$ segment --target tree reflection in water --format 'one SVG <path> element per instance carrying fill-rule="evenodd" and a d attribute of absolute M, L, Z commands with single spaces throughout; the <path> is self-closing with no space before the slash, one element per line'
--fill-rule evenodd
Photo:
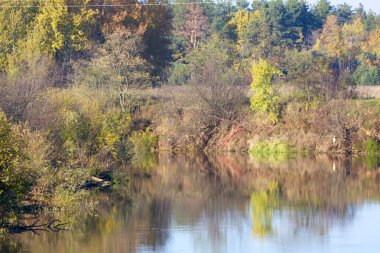
<path fill-rule="evenodd" d="M 253 192 L 251 195 L 251 213 L 253 225 L 253 229 L 252 230 L 254 235 L 265 236 L 273 233 L 272 222 L 273 214 L 274 210 L 279 208 L 279 196 L 280 190 L 277 180 L 270 185 L 268 190 Z"/>
<path fill-rule="evenodd" d="M 379 195 L 380 189 L 374 170 L 367 171 L 360 161 L 347 161 L 325 157 L 314 157 L 294 159 L 282 162 L 257 160 L 244 155 L 220 154 L 204 155 L 162 154 L 155 158 L 150 158 L 148 163 L 140 162 L 135 170 L 128 171 L 131 181 L 124 186 L 120 177 L 118 187 L 108 192 L 96 192 L 82 204 L 82 209 L 69 212 L 47 212 L 45 217 L 39 218 L 48 220 L 52 217 L 71 222 L 70 230 L 60 234 L 46 233 L 37 236 L 30 234 L 16 235 L 2 241 L 0 252 L 18 252 L 25 249 L 30 252 L 142 252 L 163 252 L 176 246 L 176 240 L 180 240 L 179 245 L 187 245 L 184 250 L 188 252 L 206 251 L 223 252 L 239 238 L 246 238 L 237 242 L 249 245 L 256 240 L 266 241 L 270 238 L 280 238 L 282 242 L 296 241 L 298 234 L 309 234 L 313 238 L 317 236 L 327 236 L 331 228 L 353 222 L 356 208 L 370 199 L 376 199 Z M 140 168 L 148 164 L 146 169 Z"/>

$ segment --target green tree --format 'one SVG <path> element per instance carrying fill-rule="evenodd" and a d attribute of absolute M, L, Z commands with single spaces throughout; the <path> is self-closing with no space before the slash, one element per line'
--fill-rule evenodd
<path fill-rule="evenodd" d="M 313 5 L 312 12 L 316 20 L 316 27 L 321 28 L 325 22 L 328 16 L 330 15 L 333 8 L 331 4 L 328 0 L 319 0 L 314 6 Z"/>
<path fill-rule="evenodd" d="M 334 13 L 337 17 L 339 24 L 342 25 L 352 20 L 353 16 L 354 12 L 353 14 L 352 6 L 346 3 L 345 3 L 338 5 Z"/>
<path fill-rule="evenodd" d="M 260 111 L 268 113 L 268 118 L 274 123 L 278 121 L 280 116 L 280 112 L 279 95 L 272 85 L 272 82 L 276 74 L 277 75 L 282 75 L 282 73 L 273 66 L 272 66 L 266 61 L 260 58 L 260 60 L 252 64 L 251 72 L 253 80 L 250 87 L 253 94 L 251 98 L 251 109 L 255 111 Z"/>
<path fill-rule="evenodd" d="M 267 21 L 271 35 L 271 41 L 272 45 L 278 45 L 282 43 L 283 34 L 286 29 L 285 25 L 286 11 L 284 4 L 282 0 L 273 0 L 268 3 L 268 6 L 264 11 L 266 14 Z"/>
<path fill-rule="evenodd" d="M 258 59 L 262 57 L 268 57 L 272 49 L 271 40 L 271 36 L 269 32 L 269 27 L 265 19 L 265 15 L 261 11 L 257 10 L 250 14 L 250 19 L 246 27 L 240 36 L 242 36 L 240 49 L 241 57 L 249 59 Z M 243 66 L 246 63 L 242 62 Z"/>
<path fill-rule="evenodd" d="M 128 111 L 127 105 L 128 99 L 127 94 L 130 89 L 139 89 L 148 87 L 152 85 L 152 78 L 150 73 L 151 65 L 141 56 L 144 49 L 142 42 L 142 37 L 141 33 L 133 33 L 125 28 L 118 28 L 111 34 L 106 36 L 106 42 L 100 46 L 90 63 L 85 63 L 84 66 L 78 67 L 77 77 L 77 81 L 95 88 L 105 89 L 118 94 L 120 106 L 124 111 Z"/>
<path fill-rule="evenodd" d="M 317 102 L 322 99 L 328 98 L 331 85 L 333 85 L 333 72 L 331 68 L 332 59 L 325 54 L 305 49 L 300 51 L 297 49 L 286 51 L 285 63 L 282 67 L 287 70 L 287 74 L 286 78 L 297 88 L 297 92 L 292 95 L 292 99 L 304 103 L 307 107 Z"/>
<path fill-rule="evenodd" d="M 286 31 L 283 36 L 289 45 L 301 44 L 304 40 L 305 36 L 311 31 L 312 23 L 312 19 L 309 12 L 309 7 L 304 0 L 289 0 L 285 2 L 286 16 L 285 21 L 286 27 Z"/>
<path fill-rule="evenodd" d="M 208 17 L 208 21 L 210 25 L 210 33 L 217 33 L 220 37 L 227 36 L 231 36 L 229 28 L 228 23 L 232 17 L 232 13 L 236 12 L 237 7 L 239 8 L 243 8 L 249 4 L 244 0 L 239 1 L 241 2 L 236 2 L 236 7 L 233 0 L 229 0 L 225 1 L 223 0 L 219 0 L 212 3 L 207 3 L 207 1 L 201 5 L 204 12 L 204 14 Z"/>
<path fill-rule="evenodd" d="M 365 26 L 367 31 L 371 31 L 375 29 L 379 24 L 379 16 L 378 16 L 371 10 L 369 10 L 366 14 L 364 20 L 363 18 L 363 22 Z"/>

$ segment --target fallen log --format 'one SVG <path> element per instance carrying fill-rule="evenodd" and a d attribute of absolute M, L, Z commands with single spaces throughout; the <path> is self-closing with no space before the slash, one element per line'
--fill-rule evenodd
<path fill-rule="evenodd" d="M 110 181 L 104 180 L 100 178 L 93 176 L 91 176 L 89 181 L 88 181 L 80 188 L 85 188 L 102 187 L 107 187 L 112 185 L 112 183 Z"/>
<path fill-rule="evenodd" d="M 33 223 L 29 225 L 20 223 L 21 224 L 13 224 L 5 222 L 1 223 L 0 224 L 0 228 L 4 229 L 11 234 L 18 234 L 27 232 L 31 232 L 38 235 L 39 230 L 40 231 L 49 232 L 47 231 L 55 232 L 59 232 L 65 230 L 69 230 L 61 226 L 67 225 L 69 223 L 63 223 L 59 220 L 56 219 L 46 223 L 39 224 L 39 220 L 34 221 Z"/>

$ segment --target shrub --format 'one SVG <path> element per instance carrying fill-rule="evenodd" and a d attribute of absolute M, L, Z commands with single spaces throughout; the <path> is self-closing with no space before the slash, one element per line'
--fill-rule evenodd
<path fill-rule="evenodd" d="M 168 81 L 169 81 L 170 84 L 181 85 L 183 85 L 187 83 L 190 77 L 190 70 L 189 66 L 183 63 L 179 62 L 175 62 L 172 66 L 171 73 Z"/>
<path fill-rule="evenodd" d="M 230 45 L 227 41 L 215 36 L 208 43 L 200 45 L 197 49 L 188 54 L 186 59 L 189 63 L 191 76 L 189 81 L 192 93 L 189 96 L 191 110 L 201 114 L 198 118 L 202 118 L 208 126 L 215 126 L 221 121 L 229 121 L 235 118 L 241 107 L 247 101 L 246 96 L 246 86 L 248 82 L 245 78 L 244 73 L 234 68 L 232 59 L 233 53 Z"/>
<path fill-rule="evenodd" d="M 131 123 L 131 118 L 129 115 L 122 112 L 118 110 L 114 110 L 107 113 L 106 118 L 103 124 L 98 140 L 102 148 L 111 153 L 115 159 L 125 160 L 129 157 L 128 153 L 127 140 L 127 135 L 129 134 Z"/>
<path fill-rule="evenodd" d="M 277 140 L 273 140 L 275 141 L 258 141 L 251 144 L 249 151 L 250 153 L 262 155 L 272 155 L 285 154 L 294 153 L 296 150 L 291 146 L 285 142 L 283 141 Z"/>
<path fill-rule="evenodd" d="M 133 132 L 130 138 L 131 142 L 133 143 L 134 149 L 134 153 L 138 155 L 138 154 L 153 153 L 155 150 L 157 143 L 158 139 L 156 134 L 152 132 L 147 127 L 145 131 L 141 131 Z"/>
<path fill-rule="evenodd" d="M 356 85 L 379 85 L 380 83 L 380 68 L 378 67 L 373 66 L 369 67 L 362 65 L 360 65 L 354 73 L 352 78 Z"/>
<path fill-rule="evenodd" d="M 12 131 L 12 125 L 8 122 L 6 117 L 4 113 L 0 111 L 0 203 L 10 200 L 15 200 L 21 195 L 25 193 L 23 181 L 19 180 L 19 176 L 15 172 L 20 159 L 19 144 L 14 135 Z"/>
<path fill-rule="evenodd" d="M 48 164 L 48 158 L 47 160 L 49 146 L 42 134 L 29 131 L 25 125 L 20 125 L 14 126 L 10 124 L 4 114 L 0 111 L 0 213 L 6 213 L 6 218 L 12 215 L 16 208 L 25 198 L 26 194 L 28 194 L 36 184 L 40 177 L 47 172 Z"/>
<path fill-rule="evenodd" d="M 57 150 L 55 153 L 57 159 L 61 161 L 67 161 L 73 165 L 79 162 L 81 166 L 87 166 L 89 161 L 89 157 L 95 155 L 99 152 L 99 145 L 98 138 L 105 122 L 107 112 L 113 108 L 112 101 L 104 92 L 91 90 L 90 88 L 82 86 L 80 87 L 74 87 L 63 90 L 55 90 L 46 94 L 47 99 L 55 112 L 55 119 L 47 128 L 50 132 Z"/>
<path fill-rule="evenodd" d="M 364 144 L 364 150 L 367 155 L 380 155 L 380 143 L 376 140 L 372 138 L 370 138 L 366 140 Z"/>
<path fill-rule="evenodd" d="M 6 116 L 3 112 L 0 111 L 0 172 L 3 173 L 13 167 L 14 164 L 17 160 L 19 156 L 18 150 L 18 146 L 13 137 L 12 131 L 12 127 L 10 123 L 8 123 Z"/>

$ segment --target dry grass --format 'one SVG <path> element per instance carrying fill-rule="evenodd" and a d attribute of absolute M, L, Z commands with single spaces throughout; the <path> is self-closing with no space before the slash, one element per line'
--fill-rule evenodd
<path fill-rule="evenodd" d="M 358 86 L 356 89 L 357 95 L 358 93 L 359 98 L 380 98 L 380 85 L 376 86 Z"/>

